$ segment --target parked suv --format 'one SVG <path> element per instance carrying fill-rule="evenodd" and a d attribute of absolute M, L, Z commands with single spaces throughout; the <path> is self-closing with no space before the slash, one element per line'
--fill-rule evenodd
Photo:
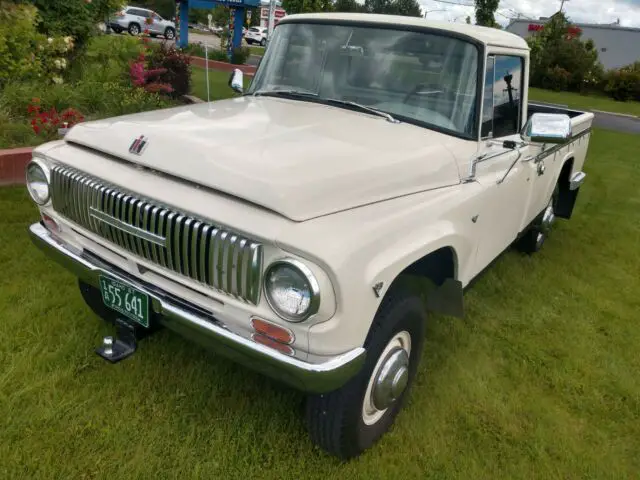
<path fill-rule="evenodd" d="M 125 7 L 111 18 L 109 22 L 110 27 L 117 33 L 127 31 L 132 35 L 138 35 L 147 28 L 151 36 L 162 35 L 169 40 L 173 40 L 176 34 L 175 23 L 164 19 L 159 15 L 151 10 L 135 7 Z"/>
<path fill-rule="evenodd" d="M 246 33 L 244 37 L 246 41 L 249 45 L 256 43 L 262 46 L 266 46 L 267 38 L 267 27 L 251 27 Z"/>

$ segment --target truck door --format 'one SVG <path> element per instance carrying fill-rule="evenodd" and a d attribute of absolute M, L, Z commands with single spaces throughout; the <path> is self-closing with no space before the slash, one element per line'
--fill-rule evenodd
<path fill-rule="evenodd" d="M 516 239 L 525 216 L 529 197 L 531 174 L 530 166 L 523 160 L 529 153 L 529 147 L 523 147 L 519 151 L 503 146 L 505 140 L 522 141 L 519 135 L 523 112 L 521 91 L 523 86 L 524 58 L 516 56 L 494 55 L 488 57 L 484 88 L 482 121 L 480 159 L 476 165 L 475 180 L 482 188 L 477 200 L 478 204 L 477 229 L 479 236 L 475 273 L 481 271 Z"/>

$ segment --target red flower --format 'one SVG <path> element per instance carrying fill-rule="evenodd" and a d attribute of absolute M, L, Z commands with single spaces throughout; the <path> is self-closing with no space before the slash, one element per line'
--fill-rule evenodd
<path fill-rule="evenodd" d="M 34 132 L 36 135 L 40 133 L 40 127 L 36 126 L 38 125 L 33 125 L 33 128 Z"/>

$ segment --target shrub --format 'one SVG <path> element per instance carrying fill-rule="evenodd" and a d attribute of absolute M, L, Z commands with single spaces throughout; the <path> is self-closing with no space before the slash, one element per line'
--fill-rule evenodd
<path fill-rule="evenodd" d="M 640 101 L 640 70 L 635 70 L 631 67 L 627 67 L 609 72 L 606 85 L 605 90 L 613 99 L 620 101 L 626 101 L 634 99 Z"/>
<path fill-rule="evenodd" d="M 543 81 L 545 85 L 545 88 L 551 89 L 557 91 L 563 91 L 567 90 L 571 77 L 571 73 L 558 66 L 548 69 L 543 78 Z"/>
<path fill-rule="evenodd" d="M 38 28 L 40 32 L 48 36 L 71 36 L 78 45 L 78 46 L 83 47 L 90 37 L 97 29 L 89 4 L 86 0 L 66 0 L 62 1 L 40 0 L 32 0 L 38 10 L 38 15 L 39 19 Z"/>
<path fill-rule="evenodd" d="M 83 56 L 74 63 L 70 77 L 73 82 L 82 79 L 98 82 L 114 82 L 129 83 L 128 71 L 130 62 L 138 57 L 143 50 L 143 45 L 138 38 L 126 36 L 103 35 L 92 37 L 85 50 Z"/>
<path fill-rule="evenodd" d="M 247 47 L 238 47 L 233 50 L 231 58 L 231 64 L 244 64 L 248 58 L 250 54 L 250 49 Z"/>
<path fill-rule="evenodd" d="M 42 73 L 42 65 L 40 60 L 36 55 L 39 45 L 44 41 L 44 37 L 38 34 L 34 26 L 37 15 L 36 9 L 29 5 L 19 5 L 0 0 L 0 88 L 10 80 L 19 81 L 36 78 Z"/>
<path fill-rule="evenodd" d="M 191 86 L 191 73 L 190 58 L 187 53 L 176 48 L 174 45 L 164 42 L 152 49 L 148 57 L 149 68 L 155 70 L 164 70 L 157 76 L 158 82 L 170 85 L 172 90 L 172 96 L 177 97 L 188 94 Z"/>

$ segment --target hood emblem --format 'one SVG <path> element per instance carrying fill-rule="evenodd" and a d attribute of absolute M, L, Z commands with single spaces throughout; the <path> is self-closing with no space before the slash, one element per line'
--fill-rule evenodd
<path fill-rule="evenodd" d="M 142 135 L 133 141 L 129 148 L 129 152 L 136 155 L 141 155 L 144 151 L 148 143 L 148 138 Z"/>

